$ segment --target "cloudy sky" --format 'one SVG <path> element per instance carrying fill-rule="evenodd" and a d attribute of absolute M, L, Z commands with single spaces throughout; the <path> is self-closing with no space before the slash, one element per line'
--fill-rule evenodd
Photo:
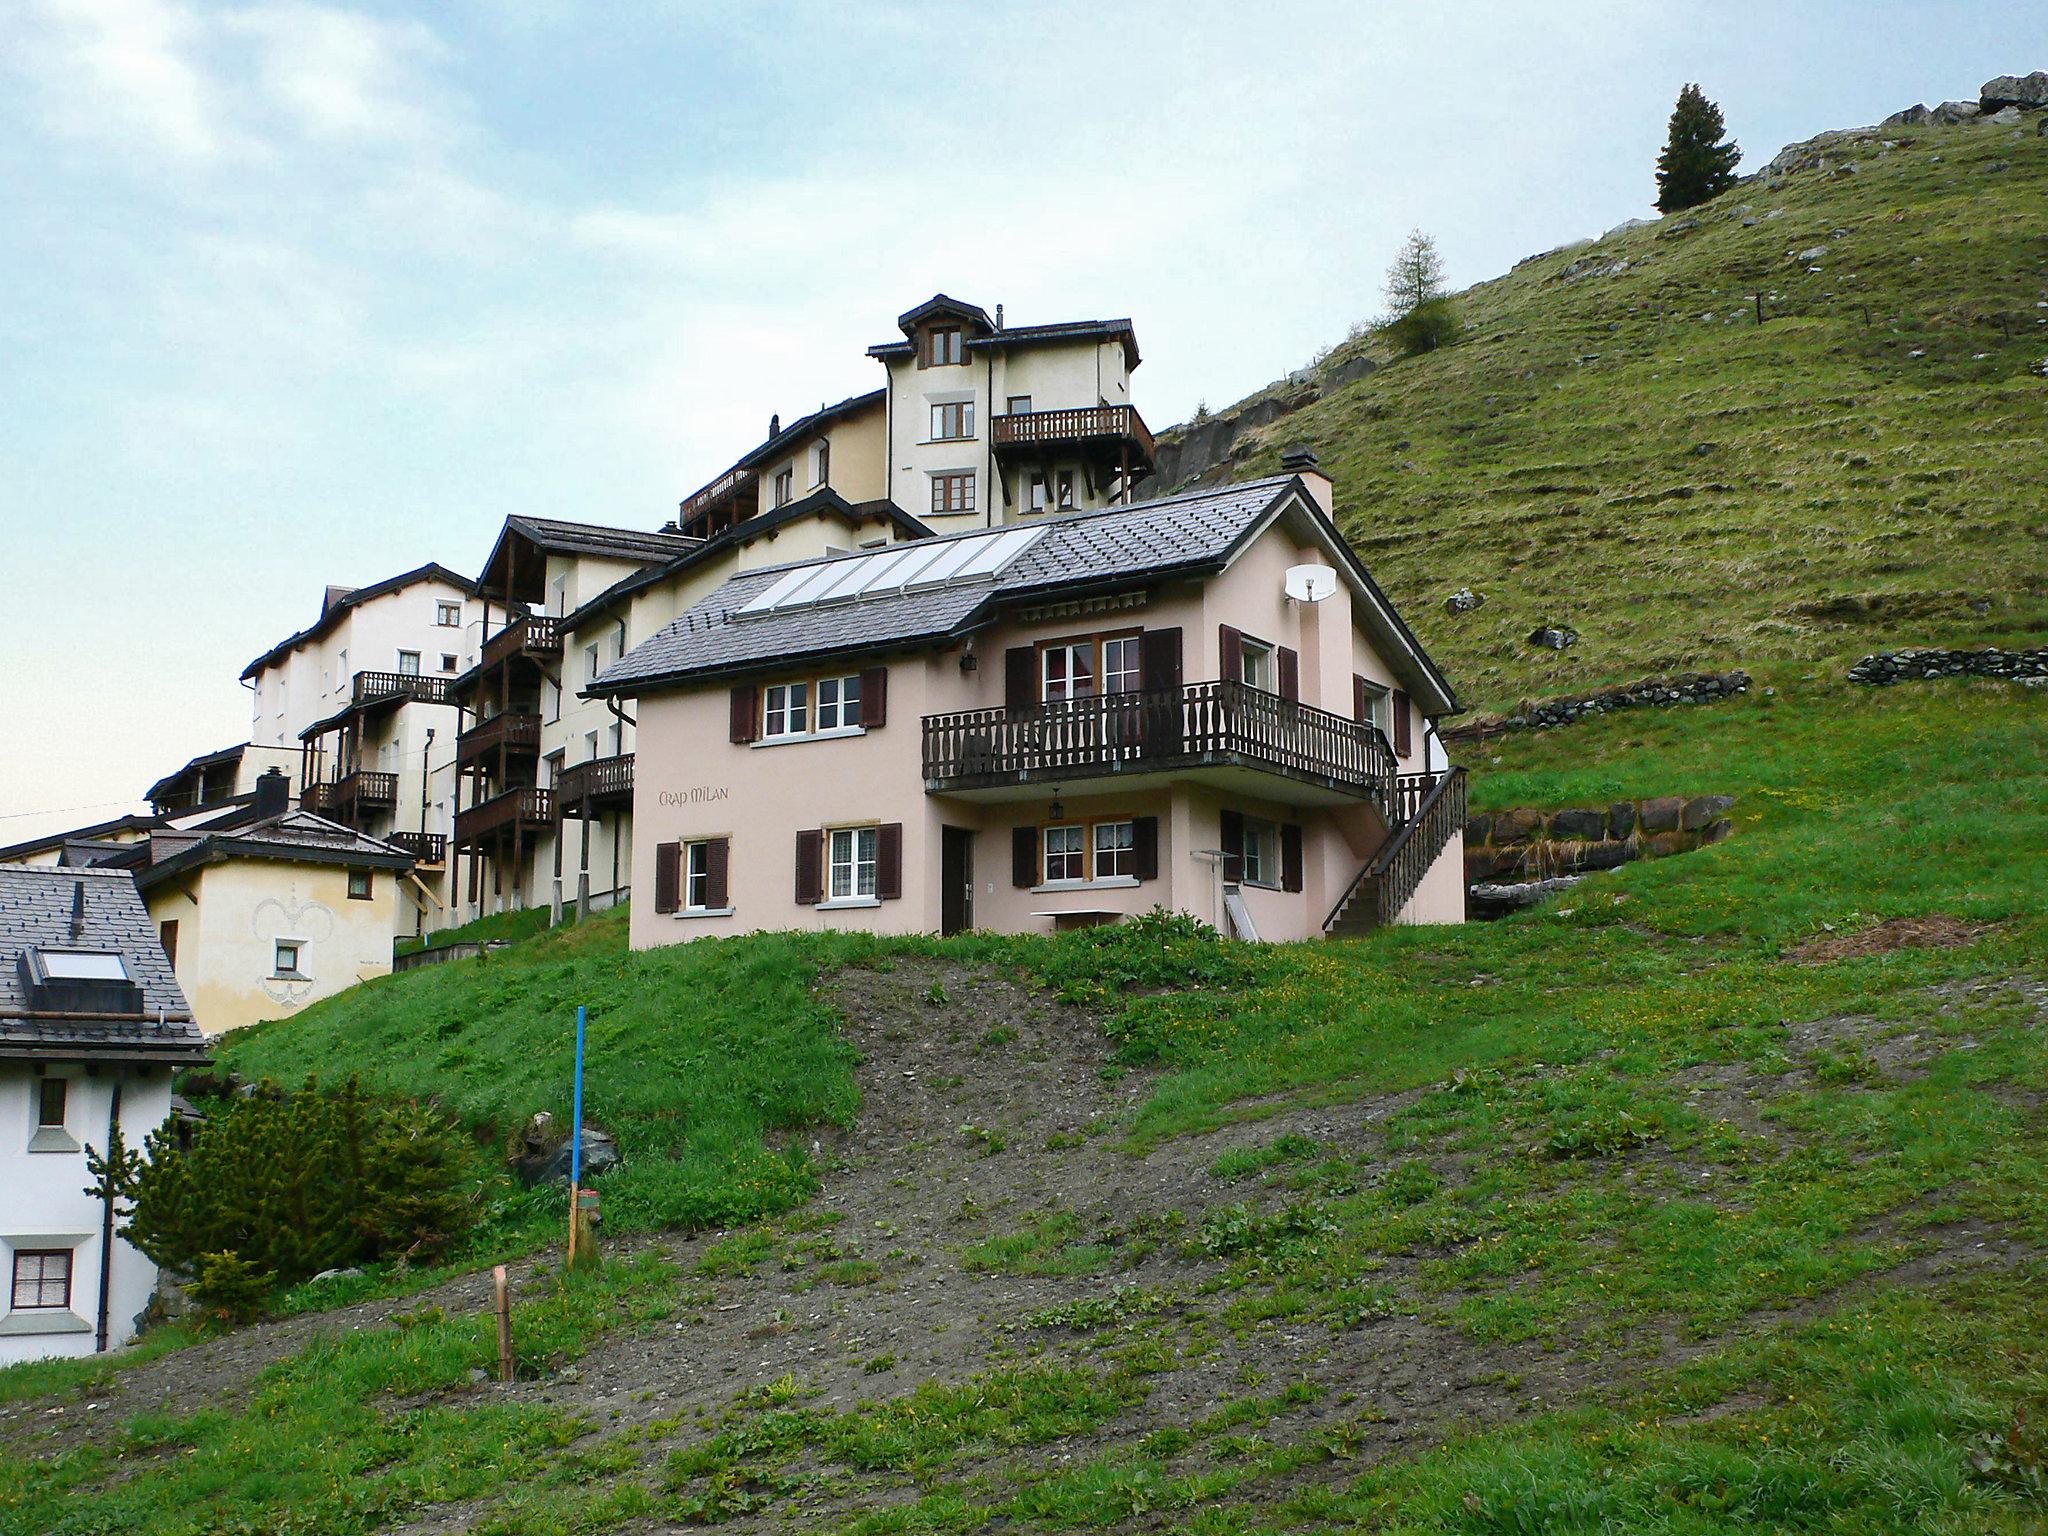
<path fill-rule="evenodd" d="M 111 814 L 187 756 L 247 738 L 246 660 L 313 618 L 325 583 L 364 583 L 430 559 L 473 570 L 508 512 L 648 526 L 784 416 L 880 382 L 863 346 L 890 335 L 893 315 L 941 288 L 1028 321 L 1130 314 L 1146 352 L 1136 398 L 1156 427 L 1237 398 L 1302 362 L 1375 307 L 1384 264 L 1412 225 L 1435 233 L 1460 284 L 1648 209 L 1653 158 L 1679 85 L 1703 81 L 1756 166 L 1786 142 L 1975 89 L 1990 74 L 2048 66 L 2048 23 L 2039 4 L 1883 3 L 1295 4 L 679 3 L 465 0 L 409 5 L 300 0 L 0 0 L 0 570 L 0 843 Z"/>

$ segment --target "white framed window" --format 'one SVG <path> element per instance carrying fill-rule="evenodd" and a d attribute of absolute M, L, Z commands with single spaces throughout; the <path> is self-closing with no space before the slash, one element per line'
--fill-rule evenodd
<path fill-rule="evenodd" d="M 954 365 L 964 363 L 964 330 L 957 326 L 934 327 L 928 334 L 927 343 L 927 366 Z"/>
<path fill-rule="evenodd" d="M 811 454 L 811 484 L 813 488 L 825 486 L 829 477 L 830 461 L 830 447 L 829 440 L 820 440 L 813 448 Z"/>
<path fill-rule="evenodd" d="M 877 894 L 876 870 L 878 829 L 873 826 L 832 829 L 829 839 L 829 862 L 828 899 L 834 901 L 874 898 Z"/>
<path fill-rule="evenodd" d="M 1025 510 L 1032 512 L 1043 512 L 1048 504 L 1048 489 L 1045 477 L 1039 473 L 1032 473 L 1029 477 L 1027 485 Z"/>
<path fill-rule="evenodd" d="M 421 671 L 421 653 L 413 650 L 400 650 L 397 654 L 397 670 L 401 676 L 419 676 Z"/>
<path fill-rule="evenodd" d="M 584 732 L 585 761 L 594 761 L 599 755 L 599 733 L 595 728 Z"/>
<path fill-rule="evenodd" d="M 1056 474 L 1056 506 L 1061 509 L 1072 509 L 1075 504 L 1075 478 L 1073 470 L 1058 470 Z"/>
<path fill-rule="evenodd" d="M 780 507 L 787 504 L 793 499 L 793 487 L 794 481 L 793 470 L 786 468 L 776 474 L 774 479 L 773 506 Z"/>
<path fill-rule="evenodd" d="M 684 854 L 684 906 L 687 911 L 709 911 L 708 896 L 710 880 L 711 844 L 705 840 L 685 843 Z"/>
<path fill-rule="evenodd" d="M 1043 859 L 1042 876 L 1045 883 L 1080 882 L 1087 880 L 1087 828 L 1084 824 L 1049 825 L 1043 829 Z"/>
<path fill-rule="evenodd" d="M 1243 853 L 1241 879 L 1243 883 L 1274 888 L 1281 886 L 1280 830 L 1277 823 L 1246 817 L 1243 822 Z"/>
<path fill-rule="evenodd" d="M 1391 749 L 1392 731 L 1392 697 L 1389 689 L 1360 678 L 1358 684 L 1359 700 L 1363 710 L 1363 719 L 1377 728 Z"/>
<path fill-rule="evenodd" d="M 302 968 L 304 942 L 297 940 L 278 939 L 274 946 L 274 977 L 284 979 L 303 979 L 305 974 Z"/>
<path fill-rule="evenodd" d="M 564 574 L 554 578 L 552 585 L 551 611 L 555 617 L 565 616 L 568 611 L 568 576 Z"/>
<path fill-rule="evenodd" d="M 763 690 L 763 736 L 770 739 L 807 734 L 809 730 L 809 685 L 807 681 L 771 685 Z"/>
<path fill-rule="evenodd" d="M 1096 645 L 1092 638 L 1084 641 L 1049 644 L 1041 650 L 1042 697 L 1045 702 L 1062 702 L 1093 696 L 1096 691 Z"/>
<path fill-rule="evenodd" d="M 68 1249 L 18 1249 L 14 1252 L 10 1301 L 13 1310 L 62 1310 L 70 1307 L 73 1252 Z"/>
<path fill-rule="evenodd" d="M 1101 691 L 1106 694 L 1138 691 L 1141 685 L 1142 669 L 1139 636 L 1127 635 L 1105 639 L 1101 646 Z"/>
<path fill-rule="evenodd" d="M 972 439 L 975 429 L 973 401 L 936 402 L 930 406 L 930 437 L 932 441 L 954 441 Z"/>
<path fill-rule="evenodd" d="M 461 622 L 461 609 L 459 603 L 439 600 L 436 604 L 436 622 L 439 627 L 459 627 Z"/>
<path fill-rule="evenodd" d="M 818 679 L 816 686 L 816 730 L 823 731 L 856 726 L 860 723 L 860 678 L 858 674 Z"/>
<path fill-rule="evenodd" d="M 1136 877 L 1134 823 L 1129 820 L 1096 822 L 1093 828 L 1093 862 L 1091 878 L 1098 880 L 1122 877 Z"/>
<path fill-rule="evenodd" d="M 1248 686 L 1269 692 L 1277 691 L 1277 673 L 1274 647 L 1268 643 L 1247 637 L 1242 640 L 1242 681 Z"/>
<path fill-rule="evenodd" d="M 348 873 L 347 886 L 347 898 L 353 900 L 373 900 L 374 886 L 373 872 L 368 869 L 350 869 Z"/>
<path fill-rule="evenodd" d="M 593 642 L 584 646 L 585 678 L 587 682 L 595 682 L 601 667 L 601 652 L 599 643 Z"/>

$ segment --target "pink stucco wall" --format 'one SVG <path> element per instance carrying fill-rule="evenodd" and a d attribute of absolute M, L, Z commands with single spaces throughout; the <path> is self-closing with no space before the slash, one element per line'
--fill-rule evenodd
<path fill-rule="evenodd" d="M 1291 602 L 1282 591 L 1287 567 L 1328 559 L 1275 526 L 1216 579 L 1163 591 L 1130 610 L 1005 623 L 974 637 L 975 669 L 963 671 L 961 647 L 880 658 L 889 667 L 887 724 L 860 734 L 779 744 L 731 743 L 728 684 L 641 698 L 634 814 L 632 942 L 639 948 L 717 933 L 832 926 L 894 934 L 939 929 L 942 826 L 975 829 L 975 925 L 1005 931 L 1049 931 L 1053 912 L 1090 908 L 1130 913 L 1166 905 L 1221 924 L 1217 869 L 1200 851 L 1217 849 L 1224 808 L 1303 827 L 1303 891 L 1245 888 L 1245 902 L 1263 938 L 1311 938 L 1385 834 L 1377 813 L 1362 803 L 1310 807 L 1219 784 L 1203 771 L 1136 785 L 1096 779 L 1058 785 L 1065 820 L 1149 814 L 1159 819 L 1159 877 L 1139 884 L 1036 891 L 1012 885 L 1010 829 L 1046 820 L 1053 786 L 1020 788 L 999 801 L 926 794 L 921 769 L 922 716 L 1003 704 L 1005 649 L 1063 636 L 1179 626 L 1187 683 L 1218 678 L 1221 624 L 1299 653 L 1302 702 L 1350 716 L 1354 672 L 1394 687 L 1396 680 L 1353 621 L 1348 587 L 1317 606 Z M 808 906 L 794 900 L 795 841 L 798 830 L 893 821 L 903 826 L 902 897 L 866 907 Z M 706 837 L 730 837 L 729 917 L 656 914 L 652 900 L 656 844 Z M 1462 911 L 1462 856 L 1455 844 L 1439 861 L 1404 919 L 1457 921 Z M 1422 769 L 1423 734 L 1417 719 L 1403 773 Z M 859 670 L 853 661 L 841 667 L 796 669 L 790 676 Z"/>

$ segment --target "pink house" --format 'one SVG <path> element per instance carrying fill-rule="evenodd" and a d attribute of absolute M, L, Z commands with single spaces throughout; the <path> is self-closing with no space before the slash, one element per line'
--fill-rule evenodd
<path fill-rule="evenodd" d="M 1149 502 L 1047 517 L 737 575 L 603 672 L 588 693 L 633 700 L 638 732 L 633 887 L 632 942 L 640 948 L 711 934 L 829 926 L 882 932 L 1049 931 L 1163 907 L 1189 912 L 1239 937 L 1289 941 L 1395 923 L 1462 921 L 1463 772 L 1447 765 L 1432 722 L 1459 709 L 1453 690 L 1331 522 L 1330 482 L 1303 452 L 1277 477 Z"/>

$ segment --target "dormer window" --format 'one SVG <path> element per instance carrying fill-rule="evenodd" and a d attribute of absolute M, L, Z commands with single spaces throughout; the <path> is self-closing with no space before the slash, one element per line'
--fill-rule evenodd
<path fill-rule="evenodd" d="M 793 498 L 793 471 L 785 468 L 774 477 L 774 506 L 780 507 L 788 504 Z"/>
<path fill-rule="evenodd" d="M 23 951 L 18 965 L 33 1007 L 40 1011 L 65 1014 L 139 1016 L 143 1010 L 142 990 L 130 975 L 122 955 L 118 952 L 40 948 Z"/>
<path fill-rule="evenodd" d="M 927 334 L 927 366 L 957 365 L 964 362 L 964 329 L 959 326 L 939 326 L 931 329 Z"/>

